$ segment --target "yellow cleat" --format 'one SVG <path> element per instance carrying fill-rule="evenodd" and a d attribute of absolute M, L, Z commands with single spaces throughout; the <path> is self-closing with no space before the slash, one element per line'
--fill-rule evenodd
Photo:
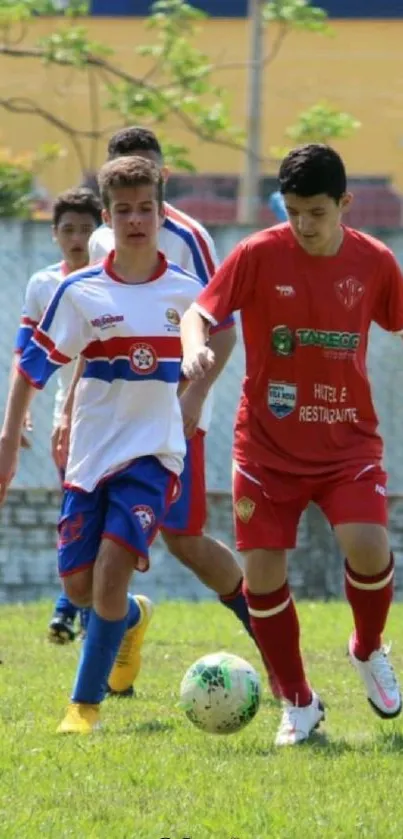
<path fill-rule="evenodd" d="M 87 734 L 91 733 L 100 727 L 99 705 L 94 705 L 72 702 L 68 707 L 65 717 L 57 728 L 57 733 L 68 734 L 68 733 Z"/>
<path fill-rule="evenodd" d="M 151 620 L 153 611 L 153 605 L 147 597 L 138 595 L 135 598 L 140 608 L 141 616 L 140 621 L 133 627 L 126 631 L 108 680 L 108 686 L 112 692 L 118 694 L 129 689 L 137 677 L 141 667 L 141 650 L 147 629 Z"/>

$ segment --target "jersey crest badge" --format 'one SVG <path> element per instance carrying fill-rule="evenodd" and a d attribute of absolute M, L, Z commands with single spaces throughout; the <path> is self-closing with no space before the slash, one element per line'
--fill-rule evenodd
<path fill-rule="evenodd" d="M 156 520 L 155 515 L 151 507 L 147 505 L 137 505 L 132 508 L 132 514 L 136 516 L 143 531 L 146 532 L 151 529 L 154 525 Z"/>
<path fill-rule="evenodd" d="M 75 517 L 62 520 L 59 526 L 59 532 L 58 547 L 65 547 L 81 539 L 84 528 L 84 519 L 83 514 L 79 513 Z"/>
<path fill-rule="evenodd" d="M 248 524 L 252 517 L 254 513 L 256 508 L 256 504 L 250 499 L 246 497 L 242 497 L 235 503 L 235 510 L 238 517 L 243 524 Z"/>
<path fill-rule="evenodd" d="M 158 366 L 158 360 L 154 348 L 150 345 L 146 343 L 138 343 L 131 346 L 129 352 L 129 359 L 132 370 L 136 373 L 142 375 L 148 375 L 154 372 Z"/>
<path fill-rule="evenodd" d="M 180 318 L 179 314 L 176 310 L 172 308 L 168 308 L 165 313 L 168 323 L 173 326 L 179 326 L 180 322 Z"/>
<path fill-rule="evenodd" d="M 347 310 L 352 310 L 362 297 L 365 291 L 365 286 L 353 277 L 348 277 L 335 283 L 335 288 L 336 294 L 340 302 L 344 305 Z"/>

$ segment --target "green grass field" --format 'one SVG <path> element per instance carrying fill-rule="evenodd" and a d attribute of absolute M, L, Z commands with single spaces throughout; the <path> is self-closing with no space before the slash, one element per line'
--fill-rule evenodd
<path fill-rule="evenodd" d="M 178 688 L 183 671 L 200 655 L 224 648 L 245 657 L 262 670 L 253 646 L 232 617 L 218 605 L 165 604 L 158 607 L 148 635 L 136 700 L 107 700 L 103 708 L 103 731 L 86 738 L 56 736 L 55 730 L 64 710 L 76 666 L 78 643 L 65 648 L 51 647 L 44 638 L 51 604 L 0 608 L 0 683 L 0 839 L 89 839 L 208 839 L 330 839 L 368 837 L 403 837 L 403 719 L 388 723 L 378 720 L 369 709 L 357 676 L 346 657 L 345 649 L 350 627 L 350 614 L 343 604 L 300 604 L 304 647 L 311 680 L 327 705 L 327 724 L 309 745 L 278 751 L 272 745 L 280 711 L 266 696 L 256 719 L 241 734 L 219 737 L 205 735 L 191 726 L 178 707 Z M 399 629 L 403 624 L 403 606 L 395 606 L 386 637 L 394 642 L 393 659 L 398 673 L 403 671 L 403 648 Z"/>

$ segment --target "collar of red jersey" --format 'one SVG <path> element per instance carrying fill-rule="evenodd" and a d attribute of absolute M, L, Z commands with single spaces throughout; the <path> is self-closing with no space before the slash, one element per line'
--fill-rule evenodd
<path fill-rule="evenodd" d="M 129 284 L 114 271 L 113 264 L 115 256 L 115 250 L 112 250 L 105 259 L 103 263 L 105 271 L 111 279 L 122 284 Z M 162 252 L 158 251 L 158 264 L 155 272 L 143 283 L 141 285 L 154 281 L 162 277 L 168 267 L 167 261 L 165 256 Z"/>

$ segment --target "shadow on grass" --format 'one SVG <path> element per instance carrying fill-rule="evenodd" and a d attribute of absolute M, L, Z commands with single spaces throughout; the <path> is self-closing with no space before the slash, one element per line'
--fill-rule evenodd
<path fill-rule="evenodd" d="M 301 748 L 308 749 L 313 753 L 317 752 L 321 757 L 334 758 L 348 754 L 396 754 L 403 753 L 403 733 L 395 731 L 385 732 L 381 732 L 374 736 L 364 734 L 361 737 L 352 735 L 350 738 L 333 738 L 323 731 L 319 731 L 313 733 L 308 743 L 301 744 Z"/>
<path fill-rule="evenodd" d="M 133 722 L 124 727 L 124 729 L 120 729 L 120 733 L 128 734 L 147 735 L 145 736 L 170 732 L 177 728 L 177 723 L 173 721 L 164 721 L 155 719 L 143 722 Z"/>
<path fill-rule="evenodd" d="M 313 733 L 308 741 L 300 744 L 295 748 L 311 755 L 334 760 L 347 754 L 367 755 L 394 754 L 403 754 L 403 733 L 395 731 L 378 733 L 375 737 L 370 733 L 359 736 L 350 735 L 350 738 L 339 738 L 331 737 L 324 731 L 318 731 Z M 260 757 L 265 758 L 284 753 L 289 753 L 289 748 L 281 749 L 269 743 L 262 746 L 251 743 L 243 743 L 241 749 L 244 754 L 251 757 Z"/>

